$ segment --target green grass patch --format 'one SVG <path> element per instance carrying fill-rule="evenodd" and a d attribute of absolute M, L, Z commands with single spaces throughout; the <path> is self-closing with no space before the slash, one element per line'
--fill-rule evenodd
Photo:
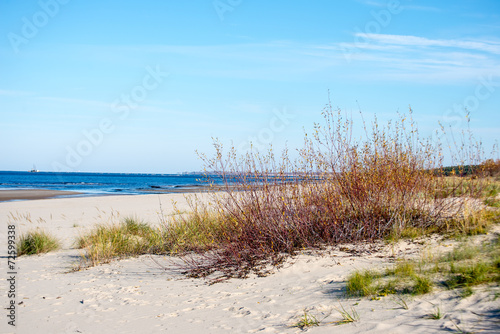
<path fill-rule="evenodd" d="M 499 193 L 500 195 L 500 184 L 499 182 L 495 180 L 496 181 L 490 181 L 490 183 L 485 187 L 484 194 L 487 197 L 496 197 Z"/>
<path fill-rule="evenodd" d="M 56 250 L 60 248 L 60 242 L 56 238 L 42 230 L 33 230 L 35 231 L 30 231 L 25 234 L 21 235 L 17 245 L 17 256 L 38 254 L 45 253 Z"/>
<path fill-rule="evenodd" d="M 489 209 L 484 209 L 475 211 L 467 210 L 461 215 L 457 215 L 451 218 L 445 219 L 437 223 L 428 225 L 423 227 L 406 226 L 403 228 L 395 228 L 389 233 L 385 239 L 389 242 L 396 242 L 402 239 L 408 239 L 412 240 L 434 234 L 439 234 L 459 238 L 482 234 L 486 234 L 490 227 L 494 224 L 500 223 L 500 212 Z M 483 202 L 491 207 L 498 205 L 500 208 L 500 200 L 486 199 Z"/>
<path fill-rule="evenodd" d="M 408 227 L 407 227 L 401 231 L 401 238 L 408 239 L 412 239 L 412 240 L 423 236 L 427 234 L 425 230 L 426 229 L 415 227 L 410 226 Z"/>
<path fill-rule="evenodd" d="M 348 295 L 353 296 L 367 296 L 372 295 L 375 291 L 373 287 L 373 283 L 378 276 L 372 271 L 364 270 L 366 271 L 357 271 L 352 274 L 348 279 L 347 287 L 347 291 Z"/>
<path fill-rule="evenodd" d="M 403 229 L 395 228 L 391 231 L 385 239 L 390 242 L 396 242 L 402 239 L 407 239 L 414 240 L 437 232 L 438 230 L 436 226 L 419 227 L 409 226 L 405 226 Z"/>
<path fill-rule="evenodd" d="M 424 276 L 414 275 L 413 278 L 414 285 L 410 288 L 410 293 L 414 295 L 419 295 L 428 293 L 432 291 L 433 284 L 430 279 Z"/>
<path fill-rule="evenodd" d="M 496 197 L 494 198 L 486 198 L 483 203 L 488 206 L 496 208 L 500 208 L 500 199 L 497 199 Z"/>
<path fill-rule="evenodd" d="M 451 252 L 432 258 L 423 258 L 418 261 L 412 260 L 398 261 L 394 266 L 383 271 L 356 271 L 348 277 L 346 290 L 349 296 L 377 296 L 391 294 L 404 294 L 419 295 L 431 292 L 434 288 L 443 287 L 450 289 L 461 289 L 463 298 L 473 294 L 472 286 L 487 283 L 500 283 L 500 243 L 498 239 L 491 243 L 479 246 L 472 246 L 464 243 L 455 248 Z"/>
<path fill-rule="evenodd" d="M 449 277 L 445 280 L 444 284 L 448 287 L 452 288 L 476 285 L 489 282 L 492 280 L 491 274 L 494 274 L 494 267 L 489 263 L 482 261 L 478 262 L 473 261 L 471 262 L 459 265 L 450 264 L 450 273 Z"/>
<path fill-rule="evenodd" d="M 439 231 L 456 237 L 472 236 L 474 235 L 485 234 L 493 224 L 500 223 L 500 213 L 492 210 L 481 210 L 479 211 L 471 212 L 465 215 L 465 217 L 460 218 L 450 219 L 444 222 Z"/>
<path fill-rule="evenodd" d="M 392 272 L 395 276 L 404 277 L 410 277 L 414 275 L 415 275 L 415 269 L 416 265 L 414 263 L 405 261 L 399 261 L 393 269 Z M 389 269 L 388 274 L 392 273 Z"/>
<path fill-rule="evenodd" d="M 442 257 L 440 262 L 446 262 L 453 263 L 456 261 L 470 260 L 476 258 L 481 253 L 480 248 L 476 247 L 467 246 L 465 247 L 456 247 L 450 252 L 446 254 Z"/>

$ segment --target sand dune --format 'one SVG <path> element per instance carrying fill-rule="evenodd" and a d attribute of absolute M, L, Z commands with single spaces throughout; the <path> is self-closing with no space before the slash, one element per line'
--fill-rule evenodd
<path fill-rule="evenodd" d="M 446 250 L 454 242 L 430 239 L 423 244 L 403 242 L 394 247 L 383 246 L 363 252 L 356 256 L 334 248 L 329 255 L 321 257 L 305 254 L 299 256 L 272 275 L 245 279 L 233 279 L 210 286 L 206 280 L 186 278 L 180 273 L 169 259 L 159 256 L 144 256 L 118 261 L 76 272 L 69 271 L 73 263 L 77 262 L 80 252 L 71 245 L 78 234 L 98 223 L 133 215 L 153 223 L 158 222 L 161 215 L 172 213 L 172 200 L 176 201 L 180 210 L 188 206 L 182 194 L 164 195 L 116 196 L 77 198 L 66 198 L 0 203 L 0 216 L 4 222 L 17 223 L 17 233 L 39 226 L 63 240 L 63 250 L 39 256 L 20 257 L 17 261 L 17 325 L 15 329 L 8 325 L 5 315 L 0 325 L 2 333 L 262 333 L 298 333 L 303 331 L 290 325 L 296 324 L 305 310 L 321 321 L 320 326 L 307 329 L 312 333 L 418 333 L 457 332 L 456 324 L 463 330 L 487 333 L 500 332 L 499 310 L 498 288 L 479 287 L 471 297 L 463 298 L 452 291 L 442 291 L 416 298 L 407 298 L 408 310 L 402 308 L 394 297 L 388 296 L 377 300 L 344 298 L 345 279 L 352 270 L 390 265 L 392 256 L 417 256 L 422 251 Z M 341 305 L 350 311 L 352 306 L 360 316 L 359 321 L 350 324 L 336 325 L 341 316 L 335 308 Z M 427 317 L 438 306 L 446 315 L 443 319 L 432 320 Z M 6 240 L 6 229 L 2 229 L 1 239 Z M 7 303 L 5 293 L 1 303 Z"/>

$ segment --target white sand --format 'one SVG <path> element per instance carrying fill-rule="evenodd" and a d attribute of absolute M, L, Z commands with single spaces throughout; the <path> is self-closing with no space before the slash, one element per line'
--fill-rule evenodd
<path fill-rule="evenodd" d="M 416 298 L 407 297 L 408 311 L 400 307 L 392 295 L 378 300 L 344 298 L 345 278 L 354 269 L 391 265 L 389 254 L 415 256 L 423 249 L 428 252 L 435 252 L 433 247 L 448 250 L 453 242 L 431 240 L 424 244 L 404 243 L 362 256 L 353 256 L 345 252 L 335 251 L 329 256 L 319 257 L 303 255 L 274 274 L 263 278 L 235 279 L 209 286 L 206 280 L 186 278 L 172 268 L 169 261 L 159 256 L 146 256 L 118 261 L 77 272 L 68 272 L 80 252 L 71 246 L 77 235 L 97 223 L 114 220 L 119 213 L 119 217 L 134 216 L 153 223 L 157 223 L 161 205 L 164 215 L 171 214 L 173 198 L 180 209 L 187 208 L 183 194 L 168 195 L 114 196 L 82 198 L 66 198 L 0 203 L 0 216 L 4 226 L 0 233 L 3 275 L 6 276 L 6 223 L 17 221 L 17 233 L 39 226 L 59 237 L 64 243 L 63 250 L 39 256 L 20 257 L 17 261 L 16 329 L 8 325 L 7 310 L 3 310 L 0 325 L 0 333 L 278 333 L 298 333 L 302 330 L 289 326 L 297 322 L 305 309 L 322 321 L 320 327 L 311 327 L 307 331 L 313 333 L 418 333 L 457 332 L 456 323 L 462 330 L 486 333 L 500 333 L 499 313 L 500 299 L 494 300 L 499 288 L 483 287 L 475 288 L 472 297 L 460 298 L 456 292 L 442 291 Z M 350 324 L 336 325 L 330 322 L 341 320 L 340 314 L 334 309 L 341 304 L 348 310 L 353 306 L 361 320 Z M 437 307 L 447 315 L 439 320 L 432 320 L 427 317 Z M 4 292 L 1 298 L 3 306 L 10 302 Z M 0 290 L 7 291 L 6 280 L 2 279 Z M 166 266 L 166 270 L 156 263 Z"/>

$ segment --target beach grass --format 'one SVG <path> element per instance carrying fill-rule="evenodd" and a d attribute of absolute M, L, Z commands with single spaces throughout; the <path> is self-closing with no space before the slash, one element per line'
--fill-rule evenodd
<path fill-rule="evenodd" d="M 136 256 L 153 252 L 157 252 L 163 248 L 163 239 L 159 230 L 153 228 L 149 225 L 134 218 L 127 218 L 119 224 L 104 224 L 98 225 L 91 231 L 81 236 L 77 240 L 77 248 L 86 249 L 86 252 L 83 257 L 84 266 L 96 265 L 109 262 L 114 259 L 132 256 Z"/>
<path fill-rule="evenodd" d="M 305 310 L 304 310 L 302 315 L 297 323 L 294 324 L 290 327 L 296 327 L 302 330 L 304 330 L 310 327 L 319 326 L 320 322 L 317 318 L 317 317 L 313 315 Z"/>
<path fill-rule="evenodd" d="M 350 296 L 367 296 L 371 295 L 375 293 L 375 291 L 372 286 L 373 281 L 378 278 L 377 274 L 369 270 L 365 270 L 363 271 L 357 271 L 352 274 L 348 281 L 346 288 Z"/>
<path fill-rule="evenodd" d="M 436 306 L 433 312 L 431 312 L 428 316 L 428 318 L 434 320 L 438 320 L 442 319 L 445 315 L 445 314 L 441 309 L 440 307 Z"/>
<path fill-rule="evenodd" d="M 345 309 L 345 308 L 340 302 L 340 308 L 335 308 L 342 318 L 341 320 L 334 322 L 338 325 L 346 324 L 354 322 L 359 321 L 360 317 L 356 310 L 352 306 L 350 311 Z"/>
<path fill-rule="evenodd" d="M 191 203 L 191 207 L 194 207 L 193 211 L 186 213 L 179 212 L 168 220 L 162 221 L 161 229 L 164 243 L 163 247 L 170 255 L 183 254 L 187 252 L 195 252 L 202 253 L 214 248 L 217 242 L 223 235 L 225 228 L 223 219 L 220 219 L 220 215 L 216 212 L 209 209 L 206 205 L 198 203 L 196 204 Z"/>
<path fill-rule="evenodd" d="M 77 248 L 86 250 L 82 258 L 81 267 L 94 266 L 103 263 L 107 263 L 115 259 L 150 254 L 165 254 L 172 255 L 181 254 L 191 251 L 204 252 L 214 246 L 214 235 L 220 233 L 219 221 L 214 214 L 208 211 L 199 210 L 195 212 L 177 215 L 172 215 L 168 221 L 164 221 L 160 226 L 154 227 L 133 217 L 129 217 L 120 222 L 96 225 L 91 231 L 80 236 L 76 242 Z"/>
<path fill-rule="evenodd" d="M 500 242 L 498 238 L 489 243 L 476 246 L 464 242 L 449 252 L 436 257 L 423 257 L 418 260 L 400 260 L 391 267 L 384 270 L 373 270 L 355 271 L 347 278 L 346 292 L 348 296 L 371 296 L 393 294 L 407 294 L 418 295 L 430 292 L 435 288 L 456 289 L 463 289 L 464 298 L 472 293 L 472 286 L 488 283 L 498 284 L 500 280 Z"/>
<path fill-rule="evenodd" d="M 400 295 L 396 295 L 396 296 L 393 300 L 398 306 L 405 310 L 409 310 L 409 306 L 407 300 L 404 296 Z"/>
<path fill-rule="evenodd" d="M 40 229 L 35 229 L 21 235 L 19 240 L 17 244 L 17 256 L 40 254 L 45 253 L 56 250 L 60 248 L 60 243 L 58 239 L 46 232 Z"/>

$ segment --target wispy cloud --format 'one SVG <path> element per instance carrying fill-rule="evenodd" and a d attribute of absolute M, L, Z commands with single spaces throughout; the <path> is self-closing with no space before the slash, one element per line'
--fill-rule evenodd
<path fill-rule="evenodd" d="M 459 79 L 468 80 L 484 73 L 493 73 L 500 76 L 500 40 L 472 39 L 437 39 L 408 35 L 378 34 L 355 34 L 364 43 L 348 43 L 314 44 L 282 41 L 257 44 L 246 44 L 196 47 L 182 46 L 156 46 L 151 49 L 161 53 L 177 53 L 192 57 L 201 57 L 208 59 L 227 60 L 222 67 L 218 60 L 216 66 L 203 70 L 206 75 L 235 76 L 250 78 L 289 78 L 294 76 L 302 78 L 333 75 L 364 76 L 369 77 L 372 72 L 374 77 L 404 80 L 405 76 L 410 80 L 417 78 L 433 81 L 439 78 L 443 81 L 453 81 Z M 343 53 L 346 47 L 353 52 L 353 60 L 357 64 L 347 64 Z M 362 65 L 360 68 L 345 65 Z"/>
<path fill-rule="evenodd" d="M 405 81 L 418 79 L 424 82 L 446 82 L 451 83 L 457 80 L 471 80 L 485 74 L 500 75 L 500 39 L 471 38 L 467 39 L 435 39 L 421 36 L 384 34 L 368 34 L 356 33 L 350 42 L 340 41 L 316 44 L 294 41 L 272 41 L 260 43 L 246 43 L 210 45 L 83 45 L 74 47 L 82 50 L 81 54 L 89 53 L 103 55 L 105 60 L 116 54 L 125 55 L 132 66 L 137 65 L 135 59 L 142 54 L 149 54 L 154 59 L 169 59 L 159 64 L 163 70 L 172 71 L 173 77 L 196 77 L 204 79 L 228 78 L 246 80 L 251 80 L 316 82 L 333 78 L 355 78 L 359 80 L 372 78 Z M 82 101 L 84 103 L 104 107 L 110 102 Z M 350 62 L 345 57 L 349 52 Z"/>
<path fill-rule="evenodd" d="M 448 40 L 438 39 L 430 39 L 422 37 L 405 35 L 372 34 L 368 33 L 356 33 L 355 36 L 366 38 L 369 44 L 371 42 L 392 46 L 403 46 L 426 47 L 443 47 L 465 49 L 486 52 L 492 53 L 500 55 L 500 42 L 496 41 L 468 40 L 460 40 L 452 39 Z"/>
<path fill-rule="evenodd" d="M 371 34 L 356 33 L 351 43 L 340 43 L 318 47 L 333 52 L 337 50 L 344 53 L 350 64 L 362 67 L 364 73 L 352 73 L 354 77 L 385 79 L 404 81 L 412 81 L 416 80 L 433 83 L 438 82 L 453 82 L 459 80 L 473 80 L 482 75 L 489 75 L 500 76 L 500 41 L 492 39 L 433 39 L 417 36 L 405 35 Z"/>

